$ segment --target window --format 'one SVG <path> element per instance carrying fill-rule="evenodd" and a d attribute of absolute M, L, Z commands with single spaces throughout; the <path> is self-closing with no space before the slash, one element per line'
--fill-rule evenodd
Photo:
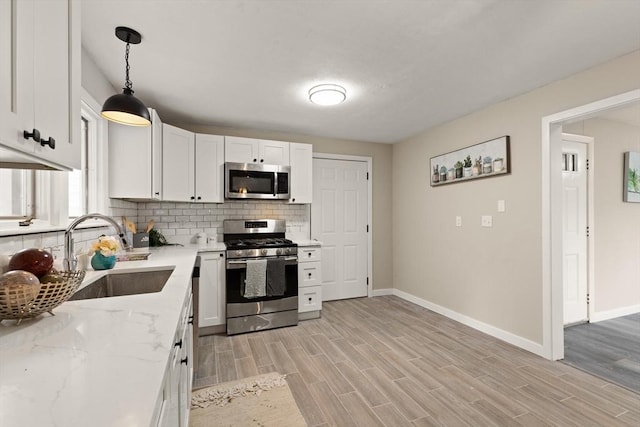
<path fill-rule="evenodd" d="M 0 169 L 0 218 L 16 218 L 20 217 L 33 216 L 34 212 L 34 171 L 30 170 L 8 169 Z"/>
<path fill-rule="evenodd" d="M 81 103 L 81 133 L 82 169 L 70 172 L 68 178 L 68 189 L 69 201 L 68 214 L 71 219 L 90 212 L 104 212 L 106 193 L 106 184 L 105 179 L 107 166 L 105 161 L 99 162 L 99 158 L 104 158 L 106 142 L 105 122 L 95 109 L 99 110 L 99 106 L 86 93 Z"/>
<path fill-rule="evenodd" d="M 88 209 L 88 199 L 87 194 L 88 174 L 87 161 L 89 149 L 88 144 L 89 136 L 88 138 L 89 122 L 85 115 L 81 117 L 81 149 L 82 153 L 81 157 L 82 161 L 82 170 L 74 170 L 69 173 L 68 183 L 69 210 L 68 214 L 70 218 L 75 218 L 87 213 Z"/>

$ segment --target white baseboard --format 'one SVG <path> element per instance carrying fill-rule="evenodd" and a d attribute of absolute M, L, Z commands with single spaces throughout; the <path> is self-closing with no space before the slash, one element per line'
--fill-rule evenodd
<path fill-rule="evenodd" d="M 640 312 L 640 305 L 633 305 L 631 306 L 623 307 L 616 309 L 597 312 L 593 313 L 590 317 L 590 322 L 594 323 L 615 318 L 638 313 Z"/>
<path fill-rule="evenodd" d="M 377 289 L 373 290 L 373 297 L 391 295 L 393 295 L 394 289 L 390 288 L 385 288 L 387 289 Z"/>
<path fill-rule="evenodd" d="M 436 304 L 397 289 L 385 289 L 379 291 L 391 291 L 391 294 L 430 310 L 487 334 L 494 337 L 545 358 L 542 344 L 540 344 L 472 318 Z M 379 295 L 389 295 L 389 293 L 382 293 Z"/>

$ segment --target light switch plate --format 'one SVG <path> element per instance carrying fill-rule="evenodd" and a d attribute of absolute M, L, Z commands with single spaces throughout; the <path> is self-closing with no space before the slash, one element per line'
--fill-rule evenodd
<path fill-rule="evenodd" d="M 506 207 L 505 200 L 498 200 L 497 205 L 497 211 L 500 212 L 504 212 L 506 211 Z"/>
<path fill-rule="evenodd" d="M 482 216 L 481 223 L 482 227 L 492 227 L 492 216 L 488 215 Z"/>
<path fill-rule="evenodd" d="M 456 216 L 456 227 L 461 227 L 462 225 L 462 220 L 461 216 Z"/>

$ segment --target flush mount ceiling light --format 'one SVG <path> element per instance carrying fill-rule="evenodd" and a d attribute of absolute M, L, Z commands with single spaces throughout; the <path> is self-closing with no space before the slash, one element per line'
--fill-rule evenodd
<path fill-rule="evenodd" d="M 104 118 L 117 123 L 133 126 L 149 126 L 151 122 L 150 114 L 146 106 L 137 98 L 133 94 L 132 83 L 129 78 L 129 56 L 130 44 L 137 44 L 141 43 L 141 35 L 136 31 L 127 27 L 118 26 L 115 30 L 116 37 L 126 43 L 125 59 L 126 67 L 126 73 L 125 86 L 122 94 L 117 94 L 110 97 L 104 103 L 101 114 Z"/>
<path fill-rule="evenodd" d="M 344 87 L 334 84 L 323 84 L 312 87 L 309 91 L 309 100 L 315 104 L 326 106 L 336 105 L 346 100 L 346 90 Z"/>

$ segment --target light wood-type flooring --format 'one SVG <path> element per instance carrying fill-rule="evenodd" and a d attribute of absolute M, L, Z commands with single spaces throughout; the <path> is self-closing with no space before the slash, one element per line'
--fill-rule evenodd
<path fill-rule="evenodd" d="M 565 362 L 571 365 L 631 389 L 640 394 L 640 313 L 596 323 L 589 323 L 565 328 Z"/>
<path fill-rule="evenodd" d="M 196 387 L 228 381 L 274 371 L 285 374 L 293 395 L 309 426 L 593 426 L 640 426 L 640 395 L 562 363 L 549 361 L 393 296 L 324 302 L 322 319 L 304 321 L 294 327 L 233 336 L 217 335 L 200 338 Z"/>

